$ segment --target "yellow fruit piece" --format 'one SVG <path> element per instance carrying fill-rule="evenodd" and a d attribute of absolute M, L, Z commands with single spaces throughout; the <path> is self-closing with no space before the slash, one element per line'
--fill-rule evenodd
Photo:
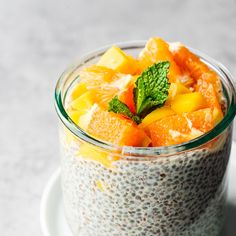
<path fill-rule="evenodd" d="M 87 89 L 85 84 L 80 82 L 81 83 L 79 83 L 74 87 L 72 92 L 71 95 L 71 99 L 74 100 L 80 96 L 87 91 Z"/>
<path fill-rule="evenodd" d="M 214 125 L 216 125 L 222 120 L 224 116 L 222 111 L 216 107 L 214 107 L 213 110 L 213 117 Z"/>
<path fill-rule="evenodd" d="M 176 95 L 181 94 L 189 93 L 191 92 L 187 87 L 180 83 L 171 83 L 169 91 L 169 96 L 173 99 Z"/>
<path fill-rule="evenodd" d="M 95 183 L 96 187 L 102 192 L 104 192 L 105 191 L 107 187 L 105 183 L 103 181 L 99 180 L 98 179 Z"/>
<path fill-rule="evenodd" d="M 170 104 L 173 99 L 174 99 L 176 95 L 181 94 L 189 93 L 191 92 L 187 87 L 180 83 L 171 83 L 169 90 L 168 98 L 165 104 L 168 105 Z"/>
<path fill-rule="evenodd" d="M 144 118 L 142 122 L 139 126 L 140 128 L 144 128 L 146 127 L 157 120 L 161 119 L 168 116 L 175 114 L 175 113 L 171 108 L 167 107 L 160 107 L 162 108 L 158 108 L 150 113 Z"/>
<path fill-rule="evenodd" d="M 86 92 L 73 101 L 71 102 L 70 107 L 72 110 L 76 110 L 79 116 L 80 116 L 88 112 L 89 109 L 93 106 L 94 102 L 94 94 L 90 91 L 88 91 Z"/>
<path fill-rule="evenodd" d="M 112 156 L 107 153 L 102 151 L 98 149 L 93 148 L 92 145 L 83 143 L 85 144 L 81 144 L 80 149 L 78 153 L 79 156 L 85 159 L 90 160 L 96 161 L 100 163 L 106 167 L 111 168 L 113 167 L 113 162 L 119 160 L 119 157 L 117 156 Z"/>
<path fill-rule="evenodd" d="M 130 56 L 125 54 L 120 48 L 116 46 L 112 46 L 111 48 L 106 51 L 97 64 L 98 66 L 102 66 L 113 69 L 114 70 L 121 73 L 132 74 L 134 74 L 137 70 L 138 66 L 134 58 Z"/>
<path fill-rule="evenodd" d="M 176 113 L 191 112 L 195 111 L 199 109 L 207 107 L 206 106 L 206 102 L 203 96 L 200 92 L 192 92 L 194 93 L 189 93 L 177 95 L 173 100 L 171 103 L 171 107 Z"/>
<path fill-rule="evenodd" d="M 78 123 L 80 116 L 80 112 L 74 110 L 70 110 L 69 109 L 68 114 L 72 121 L 76 124 L 78 124 Z"/>

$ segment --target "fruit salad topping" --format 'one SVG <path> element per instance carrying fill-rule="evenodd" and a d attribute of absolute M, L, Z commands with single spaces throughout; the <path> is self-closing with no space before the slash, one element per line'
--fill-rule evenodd
<path fill-rule="evenodd" d="M 80 71 L 80 79 L 77 84 L 73 89 L 70 96 L 70 100 L 67 111 L 72 120 L 81 128 L 90 135 L 101 140 L 115 145 L 126 146 L 137 146 L 141 147 L 152 146 L 167 146 L 186 142 L 202 135 L 210 130 L 223 119 L 222 104 L 222 89 L 220 79 L 215 72 L 202 62 L 199 58 L 183 45 L 179 43 L 168 43 L 159 38 L 151 38 L 147 43 L 145 47 L 137 58 L 128 55 L 115 45 L 107 50 L 96 65 L 90 66 Z"/>

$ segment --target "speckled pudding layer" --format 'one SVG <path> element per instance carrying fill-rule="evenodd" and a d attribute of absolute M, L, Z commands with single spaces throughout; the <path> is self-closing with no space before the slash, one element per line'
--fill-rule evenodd
<path fill-rule="evenodd" d="M 61 131 L 62 153 L 62 183 L 64 199 L 64 204 L 67 220 L 75 236 L 123 236 L 190 235 L 209 236 L 218 234 L 221 228 L 223 220 L 223 211 L 226 192 L 226 169 L 231 147 L 231 133 L 232 127 L 230 126 L 217 139 L 207 146 L 172 156 L 149 159 L 131 160 L 121 160 L 114 163 L 114 167 L 110 169 L 97 162 L 85 159 L 79 155 L 79 142 L 67 142 L 65 133 Z"/>

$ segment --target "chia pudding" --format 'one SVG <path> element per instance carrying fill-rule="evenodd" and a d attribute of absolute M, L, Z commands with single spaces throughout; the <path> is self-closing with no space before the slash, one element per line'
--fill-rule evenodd
<path fill-rule="evenodd" d="M 168 60 L 150 66 L 141 73 L 131 56 L 125 57 L 124 53 L 118 47 L 113 47 L 105 57 L 97 61 L 105 51 L 101 50 L 82 59 L 80 63 L 63 74 L 57 85 L 55 97 L 56 101 L 56 110 L 62 122 L 60 126 L 61 160 L 61 176 L 64 210 L 67 221 L 74 236 L 186 236 L 214 236 L 219 235 L 224 221 L 224 212 L 227 190 L 227 168 L 232 142 L 232 121 L 235 115 L 236 107 L 235 89 L 231 81 L 229 73 L 215 62 L 198 53 L 204 64 L 193 56 L 191 60 L 185 61 L 178 54 L 175 60 L 184 67 L 192 67 L 192 61 L 201 63 L 200 69 L 190 68 L 194 73 L 187 72 L 186 76 L 181 75 L 182 80 L 177 82 L 172 79 L 181 72 L 172 66 L 175 62 L 169 57 L 176 52 L 170 50 L 164 55 Z M 113 104 L 106 108 L 108 94 L 101 94 L 108 91 L 116 92 L 117 87 L 127 86 L 130 81 L 138 81 L 141 76 L 146 82 L 153 70 L 163 79 L 159 84 L 162 88 L 157 88 L 163 101 L 149 111 L 139 112 L 138 102 L 120 104 L 123 95 L 112 98 Z M 94 64 L 100 65 L 92 68 L 92 78 L 89 89 L 79 85 L 75 87 L 75 82 L 83 79 L 81 69 Z M 137 54 L 137 49 L 142 49 L 145 43 L 136 43 L 120 45 L 122 49 L 132 54 Z M 111 55 L 116 55 L 115 65 L 123 73 L 118 73 L 103 67 L 103 63 L 114 66 L 110 60 Z M 138 59 L 149 56 L 138 64 L 142 66 L 151 61 L 152 53 L 143 50 Z M 97 77 L 101 76 L 101 70 L 104 78 L 103 85 L 94 95 L 91 91 L 99 84 Z M 145 50 L 156 50 L 152 43 L 160 43 L 162 47 L 166 47 L 167 43 L 153 38 L 149 49 L 146 45 Z M 135 98 L 135 91 L 133 86 L 130 94 L 127 88 L 125 94 Z M 221 78 L 223 90 L 217 81 L 212 82 L 214 78 Z M 204 76 L 198 78 L 201 69 L 206 71 Z M 115 83 L 108 77 L 115 74 Z M 86 71 L 85 75 L 89 78 L 91 71 Z M 169 91 L 168 98 L 164 93 L 165 89 Z M 94 103 L 94 99 L 99 99 L 100 104 Z M 123 107 L 117 110 L 117 103 Z M 215 98 L 209 97 L 212 91 Z M 130 74 L 126 71 L 132 67 Z M 149 99 L 152 93 L 149 88 Z M 176 86 L 171 88 L 168 83 Z M 122 62 L 117 66 L 117 60 Z M 121 109 L 123 114 L 117 114 Z"/>
<path fill-rule="evenodd" d="M 94 161 L 88 160 L 79 155 L 80 144 L 72 141 L 69 145 L 65 139 L 63 128 L 61 138 L 63 147 L 62 160 L 62 183 L 65 213 L 69 224 L 75 236 L 130 236 L 179 235 L 218 235 L 223 223 L 223 211 L 226 195 L 226 171 L 231 145 L 231 126 L 215 140 L 211 142 L 210 147 L 200 147 L 196 149 L 160 158 L 136 159 L 132 157 L 127 157 L 115 162 L 113 168 L 107 168 L 103 165 Z"/>

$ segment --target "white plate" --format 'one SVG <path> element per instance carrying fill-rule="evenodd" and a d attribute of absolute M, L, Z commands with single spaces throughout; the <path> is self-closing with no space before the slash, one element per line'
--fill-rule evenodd
<path fill-rule="evenodd" d="M 63 210 L 62 199 L 61 187 L 60 182 L 60 170 L 58 169 L 53 175 L 49 181 L 44 191 L 41 203 L 40 214 L 40 218 L 42 231 L 44 236 L 73 236 L 66 222 Z M 233 143 L 231 153 L 231 157 L 229 167 L 229 187 L 228 200 L 227 202 L 228 206 L 227 218 L 225 226 L 221 236 L 235 236 L 236 228 L 236 187 L 235 183 L 236 175 L 236 143 Z"/>

